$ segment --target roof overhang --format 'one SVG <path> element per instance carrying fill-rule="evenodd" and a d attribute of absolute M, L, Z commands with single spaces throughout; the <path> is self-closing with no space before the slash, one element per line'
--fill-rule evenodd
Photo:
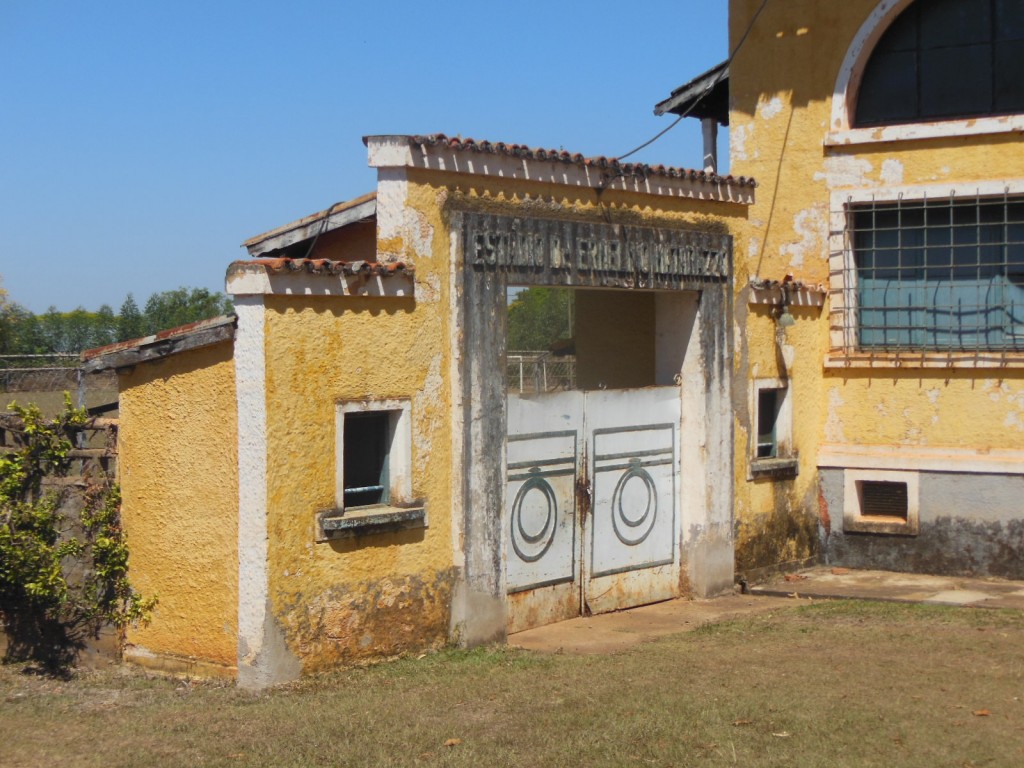
<path fill-rule="evenodd" d="M 351 224 L 372 219 L 376 214 L 376 191 L 348 201 L 337 203 L 329 208 L 251 238 L 243 243 L 249 254 L 254 257 L 282 250 L 290 246 Z"/>
<path fill-rule="evenodd" d="M 374 262 L 314 259 L 269 258 L 237 261 L 229 265 L 226 276 L 226 291 L 233 296 L 278 295 L 305 296 L 317 296 L 412 297 L 415 289 L 414 267 L 401 262 L 382 264 Z"/>
<path fill-rule="evenodd" d="M 81 355 L 83 373 L 92 373 L 129 367 L 142 363 L 162 359 L 178 353 L 201 348 L 234 339 L 237 320 L 234 314 L 191 323 L 144 337 L 86 350 Z"/>
<path fill-rule="evenodd" d="M 756 183 L 753 178 L 724 176 L 698 170 L 625 162 L 605 157 L 588 157 L 563 151 L 531 148 L 523 145 L 487 142 L 435 134 L 426 136 L 404 135 L 379 135 L 363 137 L 368 148 L 369 166 L 377 168 L 409 168 L 569 186 L 622 191 L 661 196 L 752 205 Z"/>
<path fill-rule="evenodd" d="M 725 61 L 674 90 L 670 96 L 655 106 L 654 113 L 659 116 L 669 113 L 702 119 L 711 118 L 723 125 L 729 125 L 729 61 Z"/>

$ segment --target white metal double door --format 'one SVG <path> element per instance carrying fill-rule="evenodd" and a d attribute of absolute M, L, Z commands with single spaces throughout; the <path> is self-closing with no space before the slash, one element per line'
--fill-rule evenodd
<path fill-rule="evenodd" d="M 509 610 L 508 631 L 514 632 L 588 613 L 599 613 L 667 599 L 680 594 L 679 517 L 680 458 L 679 453 L 680 391 L 677 387 L 653 387 L 632 390 L 576 391 L 530 396 L 509 396 L 505 519 L 506 553 L 505 560 Z"/>

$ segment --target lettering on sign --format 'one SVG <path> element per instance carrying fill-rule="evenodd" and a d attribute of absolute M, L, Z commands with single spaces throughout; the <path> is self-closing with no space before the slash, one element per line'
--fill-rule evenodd
<path fill-rule="evenodd" d="M 633 288 L 682 288 L 701 282 L 727 280 L 731 269 L 732 239 L 730 235 L 692 230 L 469 213 L 464 213 L 464 252 L 468 263 L 475 269 L 507 272 L 511 280 L 528 284 L 603 286 Z"/>

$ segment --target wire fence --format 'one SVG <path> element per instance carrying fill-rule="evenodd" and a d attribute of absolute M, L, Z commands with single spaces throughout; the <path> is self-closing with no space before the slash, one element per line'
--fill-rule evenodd
<path fill-rule="evenodd" d="M 509 391 L 519 393 L 535 393 L 574 389 L 576 378 L 576 362 L 574 356 L 557 356 L 547 351 L 525 351 L 507 354 L 507 379 Z"/>
<path fill-rule="evenodd" d="M 37 405 L 46 415 L 54 415 L 63 407 L 64 393 L 68 393 L 74 406 L 89 408 L 94 414 L 113 414 L 117 407 L 117 378 L 115 372 L 106 372 L 98 374 L 84 374 L 79 367 L 79 356 L 75 354 L 50 354 L 46 355 L 0 355 L 0 413 L 13 401 L 23 405 L 31 403 Z"/>

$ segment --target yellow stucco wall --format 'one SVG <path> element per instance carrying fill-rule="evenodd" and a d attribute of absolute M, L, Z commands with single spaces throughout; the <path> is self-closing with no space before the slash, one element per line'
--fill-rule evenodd
<path fill-rule="evenodd" d="M 119 452 L 120 483 L 123 495 L 122 515 L 130 553 L 130 579 L 143 596 L 159 599 L 150 626 L 128 629 L 127 658 L 166 670 L 230 674 L 236 665 L 238 580 L 237 541 L 238 534 L 237 415 L 231 342 L 226 342 L 137 366 L 121 378 Z"/>
<path fill-rule="evenodd" d="M 416 243 L 389 242 L 383 245 L 416 267 L 415 298 L 317 298 L 267 297 L 266 330 L 269 569 L 271 607 L 291 653 L 301 661 L 304 672 L 365 657 L 380 657 L 447 642 L 454 577 L 452 529 L 449 289 L 447 279 L 448 243 L 432 193 L 410 207 L 420 217 L 422 238 Z M 315 543 L 315 512 L 335 507 L 336 408 L 339 401 L 395 399 L 411 399 L 413 498 L 426 500 L 428 528 Z"/>
<path fill-rule="evenodd" d="M 307 673 L 336 663 L 398 653 L 448 641 L 452 591 L 457 578 L 453 523 L 453 479 L 451 375 L 452 334 L 450 277 L 450 212 L 462 210 L 566 216 L 647 224 L 686 223 L 722 232 L 729 219 L 745 216 L 745 207 L 611 192 L 579 191 L 536 183 L 410 170 L 403 234 L 378 240 L 378 259 L 399 259 L 415 265 L 415 298 L 326 298 L 267 296 L 266 309 L 267 441 L 270 604 L 288 648 Z M 315 543 L 315 513 L 335 506 L 335 409 L 340 400 L 411 398 L 413 496 L 427 501 L 428 528 L 329 542 Z"/>
<path fill-rule="evenodd" d="M 267 297 L 267 398 L 269 571 L 271 604 L 293 654 L 302 659 L 304 671 L 365 656 L 383 656 L 446 640 L 453 560 L 450 506 L 451 431 L 449 393 L 446 385 L 448 367 L 446 301 L 419 306 L 411 299 L 302 299 Z M 429 528 L 315 544 L 315 512 L 335 507 L 335 413 L 338 400 L 411 398 L 413 498 L 426 499 Z"/>
<path fill-rule="evenodd" d="M 1020 368 L 977 370 L 950 368 L 933 371 L 907 368 L 877 371 L 823 368 L 829 346 L 828 309 L 795 309 L 796 323 L 777 344 L 775 324 L 766 308 L 748 305 L 748 278 L 781 280 L 787 273 L 804 282 L 828 285 L 829 194 L 845 190 L 982 181 L 1024 177 L 1024 146 L 1016 135 L 977 136 L 831 147 L 823 145 L 830 126 L 833 93 L 846 51 L 878 0 L 835 2 L 791 0 L 767 4 L 731 66 L 731 115 L 730 138 L 731 173 L 754 176 L 759 182 L 757 202 L 736 245 L 736 318 L 740 329 L 734 361 L 739 390 L 748 378 L 788 375 L 794 403 L 793 441 L 801 457 L 799 478 L 784 482 L 748 481 L 749 419 L 746 393 L 737 393 L 736 471 L 738 535 L 737 561 L 741 570 L 811 555 L 815 544 L 814 519 L 818 512 L 816 452 L 822 442 L 868 445 L 991 448 L 1024 448 L 1024 381 Z M 730 39 L 736 45 L 761 5 L 760 0 L 730 1 Z"/>

